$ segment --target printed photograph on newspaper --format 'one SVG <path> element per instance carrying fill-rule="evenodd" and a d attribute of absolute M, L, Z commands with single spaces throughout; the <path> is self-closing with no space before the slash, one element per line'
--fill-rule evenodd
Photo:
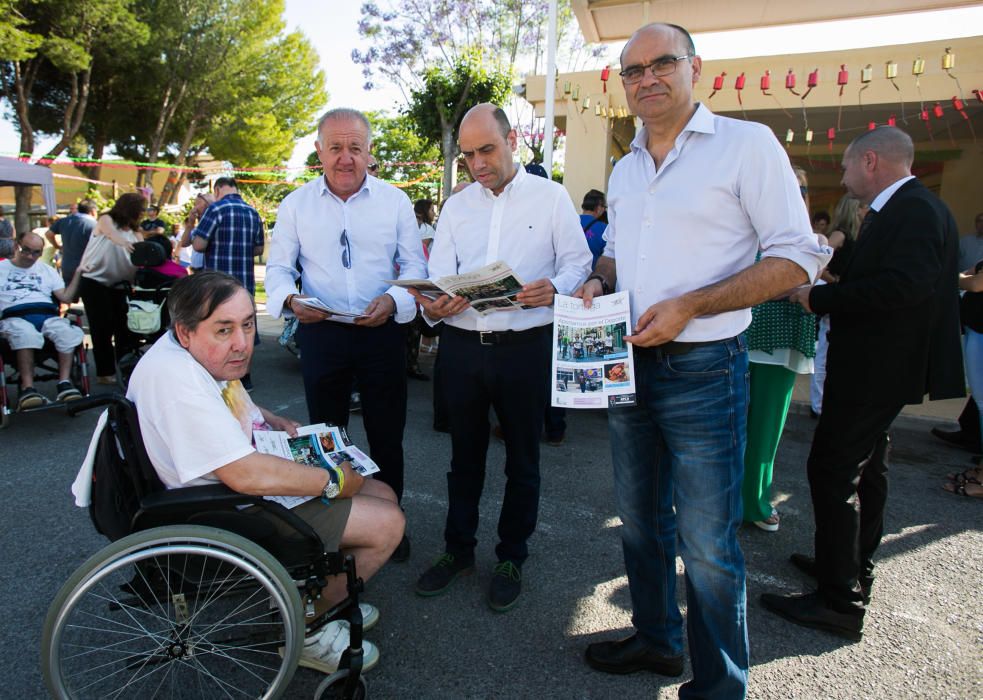
<path fill-rule="evenodd" d="M 256 448 L 258 452 L 275 455 L 302 464 L 324 468 L 332 468 L 339 465 L 345 460 L 349 461 L 354 471 L 364 476 L 368 476 L 379 471 L 378 466 L 369 456 L 353 444 L 344 428 L 321 423 L 304 426 L 298 429 L 298 436 L 292 438 L 284 431 L 254 431 L 253 435 Z M 276 501 L 288 508 L 292 508 L 314 497 L 295 497 L 267 496 L 267 500 Z"/>
<path fill-rule="evenodd" d="M 593 299 L 591 308 L 585 308 L 581 299 L 559 295 L 555 296 L 554 309 L 552 375 L 553 381 L 551 404 L 556 407 L 575 408 L 605 408 L 613 406 L 635 404 L 635 384 L 632 348 L 624 339 L 630 332 L 630 318 L 628 292 L 621 292 Z"/>

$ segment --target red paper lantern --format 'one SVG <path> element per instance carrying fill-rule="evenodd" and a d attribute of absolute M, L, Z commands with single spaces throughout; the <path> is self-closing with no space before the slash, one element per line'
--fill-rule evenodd
<path fill-rule="evenodd" d="M 770 71 L 766 70 L 764 75 L 760 78 L 760 88 L 763 92 L 770 89 Z"/>
<path fill-rule="evenodd" d="M 888 119 L 888 125 L 892 127 L 896 127 L 896 120 L 895 115 L 892 114 Z"/>
<path fill-rule="evenodd" d="M 943 109 L 940 103 L 936 102 L 933 108 L 933 112 L 934 116 L 938 119 L 942 118 L 944 114 Z"/>
<path fill-rule="evenodd" d="M 873 120 L 868 123 L 868 131 L 872 131 L 876 129 L 876 124 Z"/>

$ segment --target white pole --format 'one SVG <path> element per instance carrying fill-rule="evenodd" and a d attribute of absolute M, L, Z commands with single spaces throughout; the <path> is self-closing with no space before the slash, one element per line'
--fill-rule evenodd
<path fill-rule="evenodd" d="M 553 149 L 553 140 L 555 116 L 555 107 L 554 103 L 555 95 L 556 73 L 557 27 L 557 0 L 550 0 L 549 5 L 547 66 L 545 108 L 543 165 L 549 177 L 552 177 Z"/>

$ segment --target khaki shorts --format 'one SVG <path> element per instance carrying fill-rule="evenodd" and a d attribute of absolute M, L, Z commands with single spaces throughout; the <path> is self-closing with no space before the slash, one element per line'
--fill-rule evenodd
<path fill-rule="evenodd" d="M 339 550 L 342 536 L 350 514 L 352 503 L 350 498 L 332 500 L 330 506 L 324 504 L 320 498 L 314 498 L 292 509 L 293 513 L 297 515 L 314 529 L 322 540 L 326 552 L 335 552 Z M 287 536 L 295 535 L 296 531 L 286 523 L 274 516 L 267 516 L 280 533 Z"/>
<path fill-rule="evenodd" d="M 49 339 L 59 353 L 70 353 L 82 343 L 84 335 L 83 330 L 77 325 L 62 317 L 54 316 L 45 320 L 41 331 L 37 330 L 32 323 L 22 318 L 11 318 L 0 321 L 0 337 L 4 338 L 13 350 L 28 349 L 42 349 L 45 338 Z"/>

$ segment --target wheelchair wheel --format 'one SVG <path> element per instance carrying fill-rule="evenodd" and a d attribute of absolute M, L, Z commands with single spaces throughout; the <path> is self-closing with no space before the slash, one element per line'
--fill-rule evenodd
<path fill-rule="evenodd" d="M 367 696 L 367 685 L 364 676 L 359 677 L 353 693 L 350 697 L 346 694 L 346 686 L 349 673 L 348 669 L 342 669 L 327 677 L 320 683 L 315 692 L 314 700 L 364 700 Z"/>
<path fill-rule="evenodd" d="M 304 639 L 304 615 L 297 586 L 280 563 L 257 544 L 221 529 L 195 526 L 169 526 L 136 533 L 111 544 L 87 560 L 61 588 L 50 607 L 45 621 L 42 645 L 42 670 L 48 690 L 55 698 L 201 698 L 230 697 L 277 698 L 284 692 L 296 669 Z"/>

